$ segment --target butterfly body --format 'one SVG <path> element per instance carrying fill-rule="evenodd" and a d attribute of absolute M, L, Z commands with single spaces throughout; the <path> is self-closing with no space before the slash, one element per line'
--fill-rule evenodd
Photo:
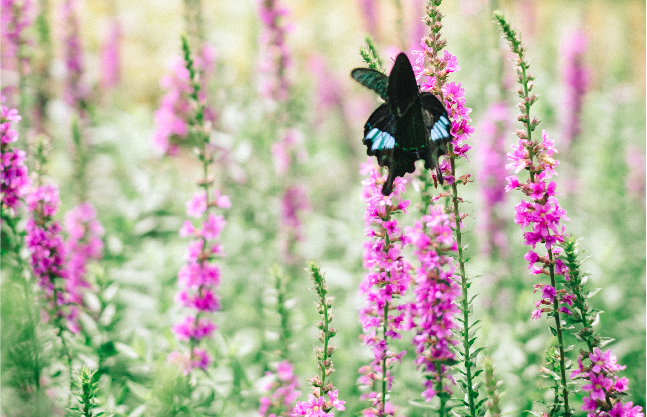
<path fill-rule="evenodd" d="M 438 177 L 442 184 L 443 179 L 439 167 L 438 158 L 447 153 L 447 144 L 451 139 L 451 123 L 441 102 L 431 93 L 419 91 L 411 65 L 405 54 L 400 53 L 389 76 L 368 68 L 355 68 L 350 75 L 363 85 L 377 92 L 386 101 L 370 115 L 365 125 L 363 142 L 367 147 L 367 155 L 376 156 L 379 165 L 388 167 L 389 173 L 388 178 L 382 189 L 383 195 L 391 195 L 393 184 L 396 177 L 400 177 L 415 170 L 415 162 L 420 159 L 425 159 L 425 169 L 436 169 Z"/>

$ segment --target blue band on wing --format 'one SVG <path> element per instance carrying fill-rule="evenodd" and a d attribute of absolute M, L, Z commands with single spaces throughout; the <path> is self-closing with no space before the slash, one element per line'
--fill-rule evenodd
<path fill-rule="evenodd" d="M 432 141 L 450 138 L 450 134 L 447 128 L 452 124 L 450 122 L 446 116 L 442 115 L 430 131 L 430 137 Z"/>
<path fill-rule="evenodd" d="M 366 136 L 366 140 L 370 140 L 372 142 L 371 151 L 379 150 L 384 149 L 393 149 L 395 145 L 395 138 L 391 135 L 376 128 L 373 128 Z"/>

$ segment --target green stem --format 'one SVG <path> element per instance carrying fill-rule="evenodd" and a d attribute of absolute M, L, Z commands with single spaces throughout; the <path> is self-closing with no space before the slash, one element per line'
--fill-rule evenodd
<path fill-rule="evenodd" d="M 385 415 L 385 409 L 387 389 L 387 363 L 386 365 L 387 357 L 387 335 L 386 335 L 388 324 L 388 312 L 389 304 L 387 300 L 383 308 L 383 328 L 385 344 L 385 347 L 383 351 L 382 370 L 382 408 L 383 409 L 379 410 L 381 416 Z"/>
<path fill-rule="evenodd" d="M 569 406 L 565 362 L 564 347 L 559 309 L 559 301 L 557 295 L 553 301 L 553 305 L 556 329 L 557 333 L 560 357 L 560 368 L 562 389 L 564 401 L 564 415 L 567 417 L 571 416 L 571 411 Z M 549 260 L 551 261 L 549 268 L 551 280 L 551 284 L 553 288 L 556 288 L 556 282 L 554 270 L 553 257 L 552 249 L 548 249 Z"/>
<path fill-rule="evenodd" d="M 328 359 L 328 354 L 329 332 L 328 334 L 329 326 L 329 321 L 327 304 L 324 296 L 320 299 L 324 309 L 323 314 L 324 318 L 323 325 L 324 325 L 323 332 L 324 337 L 323 356 L 323 362 L 321 368 L 321 395 L 324 395 L 325 380 L 326 372 L 326 363 Z"/>
<path fill-rule="evenodd" d="M 473 365 L 470 358 L 469 329 L 469 311 L 468 282 L 465 270 L 465 264 L 463 252 L 460 213 L 458 208 L 459 202 L 457 187 L 457 183 L 453 182 L 451 186 L 452 188 L 453 214 L 454 214 L 455 230 L 458 251 L 459 271 L 460 269 L 462 295 L 461 304 L 461 308 L 463 312 L 463 351 L 466 381 L 468 390 L 468 402 L 471 416 L 475 417 L 476 413 L 474 399 L 472 368 Z M 450 159 L 451 173 L 454 178 L 456 177 L 455 170 L 455 157 L 453 147 L 450 143 Z"/>

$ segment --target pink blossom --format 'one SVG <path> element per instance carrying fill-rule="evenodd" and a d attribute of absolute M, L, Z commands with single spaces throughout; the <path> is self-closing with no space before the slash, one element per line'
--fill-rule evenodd
<path fill-rule="evenodd" d="M 96 218 L 96 211 L 90 202 L 84 202 L 66 214 L 65 221 L 65 228 L 68 234 L 67 247 L 67 251 L 68 279 L 66 287 L 70 297 L 76 304 L 83 304 L 81 288 L 90 288 L 90 284 L 86 281 L 87 266 L 88 260 L 97 260 L 102 257 L 103 243 L 101 237 L 103 234 L 103 228 Z"/>
<path fill-rule="evenodd" d="M 26 234 L 25 239 L 30 258 L 29 260 L 32 272 L 43 294 L 46 306 L 46 317 L 64 318 L 70 331 L 77 333 L 80 329 L 77 321 L 78 313 L 75 300 L 68 292 L 68 273 L 65 263 L 66 254 L 60 224 L 52 219 L 59 206 L 58 190 L 55 186 L 47 184 L 35 189 L 26 197 L 29 213 L 29 218 L 26 225 Z"/>
<path fill-rule="evenodd" d="M 61 20 L 65 29 L 64 38 L 64 59 L 66 71 L 65 80 L 65 93 L 64 97 L 67 104 L 80 111 L 84 110 L 87 101 L 90 95 L 90 91 L 84 79 L 83 48 L 82 42 L 80 36 L 80 28 L 77 13 L 77 7 L 76 0 L 65 0 L 62 6 L 62 16 Z"/>
<path fill-rule="evenodd" d="M 299 384 L 297 376 L 293 374 L 293 367 L 288 360 L 284 360 L 276 365 L 276 372 L 267 372 L 266 376 L 271 376 L 271 382 L 263 390 L 268 391 L 267 395 L 260 397 L 259 415 L 267 417 L 282 415 L 293 415 L 297 398 L 302 393 L 298 390 Z"/>
<path fill-rule="evenodd" d="M 565 95 L 561 111 L 564 146 L 567 148 L 580 132 L 580 119 L 584 100 L 584 96 L 589 88 L 590 82 L 590 71 L 587 67 L 584 61 L 584 57 L 588 43 L 586 34 L 581 31 L 572 31 L 562 38 L 563 41 L 560 47 L 560 54 L 562 58 L 562 63 L 563 91 Z"/>
<path fill-rule="evenodd" d="M 292 64 L 290 53 L 285 41 L 289 28 L 284 22 L 285 18 L 289 13 L 287 9 L 279 3 L 279 0 L 258 0 L 259 17 L 262 25 L 259 42 L 262 50 L 263 58 L 259 66 L 260 70 L 259 77 L 259 89 L 261 94 L 275 101 L 285 101 L 288 96 L 289 81 L 286 75 L 286 71 Z"/>
<path fill-rule="evenodd" d="M 7 209 L 14 211 L 22 205 L 22 200 L 28 192 L 31 182 L 28 175 L 28 170 L 25 164 L 25 152 L 16 148 L 10 148 L 9 144 L 18 140 L 18 132 L 14 127 L 21 119 L 16 109 L 10 109 L 3 105 L 0 108 L 0 133 L 2 157 L 1 157 L 2 171 L 0 175 L 0 187 L 2 211 L 4 216 Z M 4 95 L 0 100 L 5 101 Z"/>
<path fill-rule="evenodd" d="M 18 85 L 8 85 L 8 81 L 13 77 L 7 76 L 13 72 L 19 75 L 26 75 L 29 71 L 29 62 L 27 58 L 28 54 L 23 48 L 33 46 L 33 41 L 25 35 L 25 30 L 32 24 L 34 16 L 33 0 L 0 0 L 0 7 L 1 12 L 0 17 L 0 67 L 3 71 L 2 90 L 4 94 L 10 95 L 12 105 L 17 105 L 17 101 L 13 99 L 13 93 L 17 92 Z"/>
<path fill-rule="evenodd" d="M 101 80 L 100 82 L 102 89 L 107 90 L 113 89 L 119 83 L 120 77 L 120 69 L 121 59 L 120 55 L 122 32 L 121 24 L 117 19 L 113 19 L 110 25 L 106 38 L 103 43 L 100 56 L 101 62 Z"/>
<path fill-rule="evenodd" d="M 154 117 L 156 129 L 153 138 L 153 146 L 158 152 L 172 156 L 177 154 L 181 144 L 195 145 L 188 142 L 191 121 L 195 111 L 190 101 L 190 96 L 193 90 L 189 72 L 182 57 L 176 56 L 171 61 L 169 67 L 170 73 L 160 77 L 160 85 L 166 92 L 160 102 L 160 106 L 155 112 Z M 199 102 L 205 105 L 204 120 L 213 124 L 217 118 L 216 111 L 208 104 L 205 91 L 209 80 L 213 77 L 215 53 L 209 45 L 204 45 L 201 50 L 194 58 L 195 69 L 200 73 L 201 90 L 198 97 Z"/>
<path fill-rule="evenodd" d="M 207 193 L 203 191 L 196 193 L 192 199 L 187 204 L 187 215 L 202 218 L 201 226 L 197 227 L 189 220 L 185 221 L 180 230 L 180 236 L 195 238 L 188 245 L 185 257 L 186 263 L 178 273 L 178 283 L 179 289 L 176 295 L 176 300 L 182 307 L 194 310 L 197 313 L 186 315 L 182 322 L 174 326 L 173 330 L 177 338 L 183 341 L 189 341 L 197 345 L 202 338 L 211 337 L 216 327 L 208 314 L 220 310 L 220 300 L 215 291 L 220 283 L 220 269 L 214 261 L 216 256 L 222 255 L 221 246 L 215 241 L 220 235 L 226 223 L 224 217 L 208 211 L 209 207 L 229 207 L 231 204 L 228 196 L 221 194 L 220 190 L 214 190 L 214 196 L 215 200 L 207 205 Z M 206 352 L 194 350 L 188 359 L 187 372 L 196 367 L 204 369 L 209 365 L 210 359 Z M 176 353 L 175 358 L 183 355 Z"/>
<path fill-rule="evenodd" d="M 481 137 L 477 147 L 478 151 L 477 156 L 480 160 L 480 167 L 477 177 L 478 183 L 482 185 L 480 190 L 482 199 L 481 218 L 478 227 L 484 235 L 483 242 L 483 251 L 487 254 L 494 252 L 505 253 L 507 244 L 507 239 L 504 232 L 506 220 L 498 214 L 502 209 L 505 203 L 506 175 L 504 168 L 505 162 L 505 155 L 504 150 L 508 128 L 508 116 L 507 107 L 504 102 L 495 102 L 488 109 L 480 127 Z"/>

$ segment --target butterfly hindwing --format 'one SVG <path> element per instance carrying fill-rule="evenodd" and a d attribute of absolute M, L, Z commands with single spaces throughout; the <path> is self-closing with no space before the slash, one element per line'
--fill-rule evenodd
<path fill-rule="evenodd" d="M 422 117 L 429 140 L 429 145 L 425 159 L 425 167 L 428 169 L 436 169 L 438 178 L 442 184 L 443 178 L 440 172 L 438 158 L 447 153 L 447 145 L 452 139 L 451 130 L 452 126 L 446 111 L 439 99 L 432 94 L 424 91 L 420 96 Z"/>
<path fill-rule="evenodd" d="M 396 122 L 395 118 L 391 112 L 388 104 L 384 103 L 373 112 L 366 123 L 364 129 L 364 137 L 363 142 L 367 147 L 367 154 L 370 156 L 377 156 L 378 162 L 381 166 L 388 165 L 383 155 L 387 158 L 391 155 L 396 144 L 395 135 L 396 137 Z"/>
<path fill-rule="evenodd" d="M 410 107 L 416 100 L 419 94 L 419 90 L 413 70 L 410 62 L 405 53 L 400 53 L 397 57 L 390 74 L 387 87 L 387 101 L 390 105 L 392 111 L 396 117 L 400 118 L 405 115 Z"/>
<path fill-rule="evenodd" d="M 356 68 L 351 72 L 351 76 L 362 85 L 375 91 L 385 100 L 387 99 L 387 93 L 388 77 L 379 71 L 367 68 Z"/>

